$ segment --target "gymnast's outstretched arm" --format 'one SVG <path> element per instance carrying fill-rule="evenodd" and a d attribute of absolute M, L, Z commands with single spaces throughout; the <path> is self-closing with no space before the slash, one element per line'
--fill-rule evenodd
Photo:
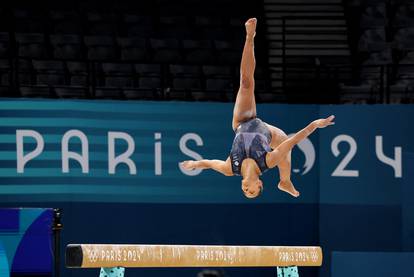
<path fill-rule="evenodd" d="M 266 162 L 269 168 L 272 168 L 278 165 L 294 146 L 307 137 L 312 133 L 318 128 L 324 128 L 334 124 L 333 120 L 336 118 L 332 115 L 325 119 L 319 119 L 312 122 L 306 127 L 282 143 L 275 149 L 271 152 L 266 155 Z"/>
<path fill-rule="evenodd" d="M 205 159 L 197 161 L 185 161 L 180 164 L 187 170 L 202 169 L 212 169 L 226 176 L 231 176 L 233 175 L 232 171 L 230 158 L 226 158 L 228 159 L 225 161 L 219 160 L 213 159 L 215 160 L 209 160 Z"/>

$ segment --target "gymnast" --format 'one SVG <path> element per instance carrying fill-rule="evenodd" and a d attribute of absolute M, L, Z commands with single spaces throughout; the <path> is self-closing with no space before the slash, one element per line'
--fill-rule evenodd
<path fill-rule="evenodd" d="M 294 197 L 298 197 L 299 193 L 295 188 L 290 179 L 291 167 L 291 151 L 294 146 L 307 137 L 318 128 L 323 128 L 334 124 L 334 115 L 324 119 L 319 119 L 312 122 L 306 127 L 289 138 L 282 130 L 266 123 L 256 117 L 256 106 L 254 92 L 255 81 L 254 80 L 255 62 L 254 51 L 254 39 L 256 32 L 256 26 L 257 22 L 256 18 L 251 18 L 245 23 L 246 33 L 246 38 L 243 51 L 241 63 L 240 78 L 240 86 L 237 95 L 233 113 L 232 127 L 235 132 L 235 136 L 229 156 L 226 161 L 216 160 L 185 161 L 181 163 L 184 168 L 188 170 L 201 169 L 212 169 L 221 173 L 226 176 L 241 175 L 243 179 L 241 187 L 244 194 L 247 198 L 255 198 L 260 194 L 263 188 L 262 181 L 258 178 L 262 173 L 271 168 L 278 167 L 279 169 L 280 181 L 277 188 L 288 193 Z"/>

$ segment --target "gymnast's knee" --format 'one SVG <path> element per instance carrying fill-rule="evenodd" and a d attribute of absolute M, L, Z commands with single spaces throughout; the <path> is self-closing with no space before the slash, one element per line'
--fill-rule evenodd
<path fill-rule="evenodd" d="M 253 81 L 254 83 L 253 78 L 243 75 L 241 78 L 240 82 L 240 86 L 244 89 L 251 89 L 252 87 Z"/>

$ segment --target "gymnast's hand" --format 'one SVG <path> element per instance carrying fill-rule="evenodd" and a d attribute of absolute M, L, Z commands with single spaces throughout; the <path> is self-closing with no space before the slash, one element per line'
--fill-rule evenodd
<path fill-rule="evenodd" d="M 180 163 L 184 169 L 188 170 L 192 170 L 196 169 L 196 161 L 188 160 L 186 161 L 184 161 Z"/>
<path fill-rule="evenodd" d="M 332 121 L 336 118 L 334 117 L 336 116 L 332 115 L 328 117 L 329 118 L 315 120 L 313 123 L 316 128 L 324 128 L 328 126 L 333 125 L 336 123 Z"/>

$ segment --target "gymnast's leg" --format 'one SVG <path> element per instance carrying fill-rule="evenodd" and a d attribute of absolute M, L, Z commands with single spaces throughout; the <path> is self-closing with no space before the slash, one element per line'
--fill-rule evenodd
<path fill-rule="evenodd" d="M 255 18 L 251 18 L 245 23 L 246 31 L 246 38 L 243 51 L 241 63 L 240 74 L 240 87 L 238 91 L 234 108 L 232 126 L 234 130 L 240 125 L 240 123 L 250 119 L 256 117 L 256 106 L 254 92 L 255 83 L 254 80 L 255 63 L 254 50 L 254 39 L 257 21 Z"/>
<path fill-rule="evenodd" d="M 291 150 L 288 153 L 278 165 L 280 180 L 278 184 L 279 189 L 288 193 L 297 198 L 300 194 L 295 188 L 290 178 L 291 176 Z M 269 124 L 266 124 L 271 132 L 272 136 L 272 140 L 270 145 L 272 149 L 276 148 L 284 141 L 289 138 L 284 131 L 276 127 Z"/>

